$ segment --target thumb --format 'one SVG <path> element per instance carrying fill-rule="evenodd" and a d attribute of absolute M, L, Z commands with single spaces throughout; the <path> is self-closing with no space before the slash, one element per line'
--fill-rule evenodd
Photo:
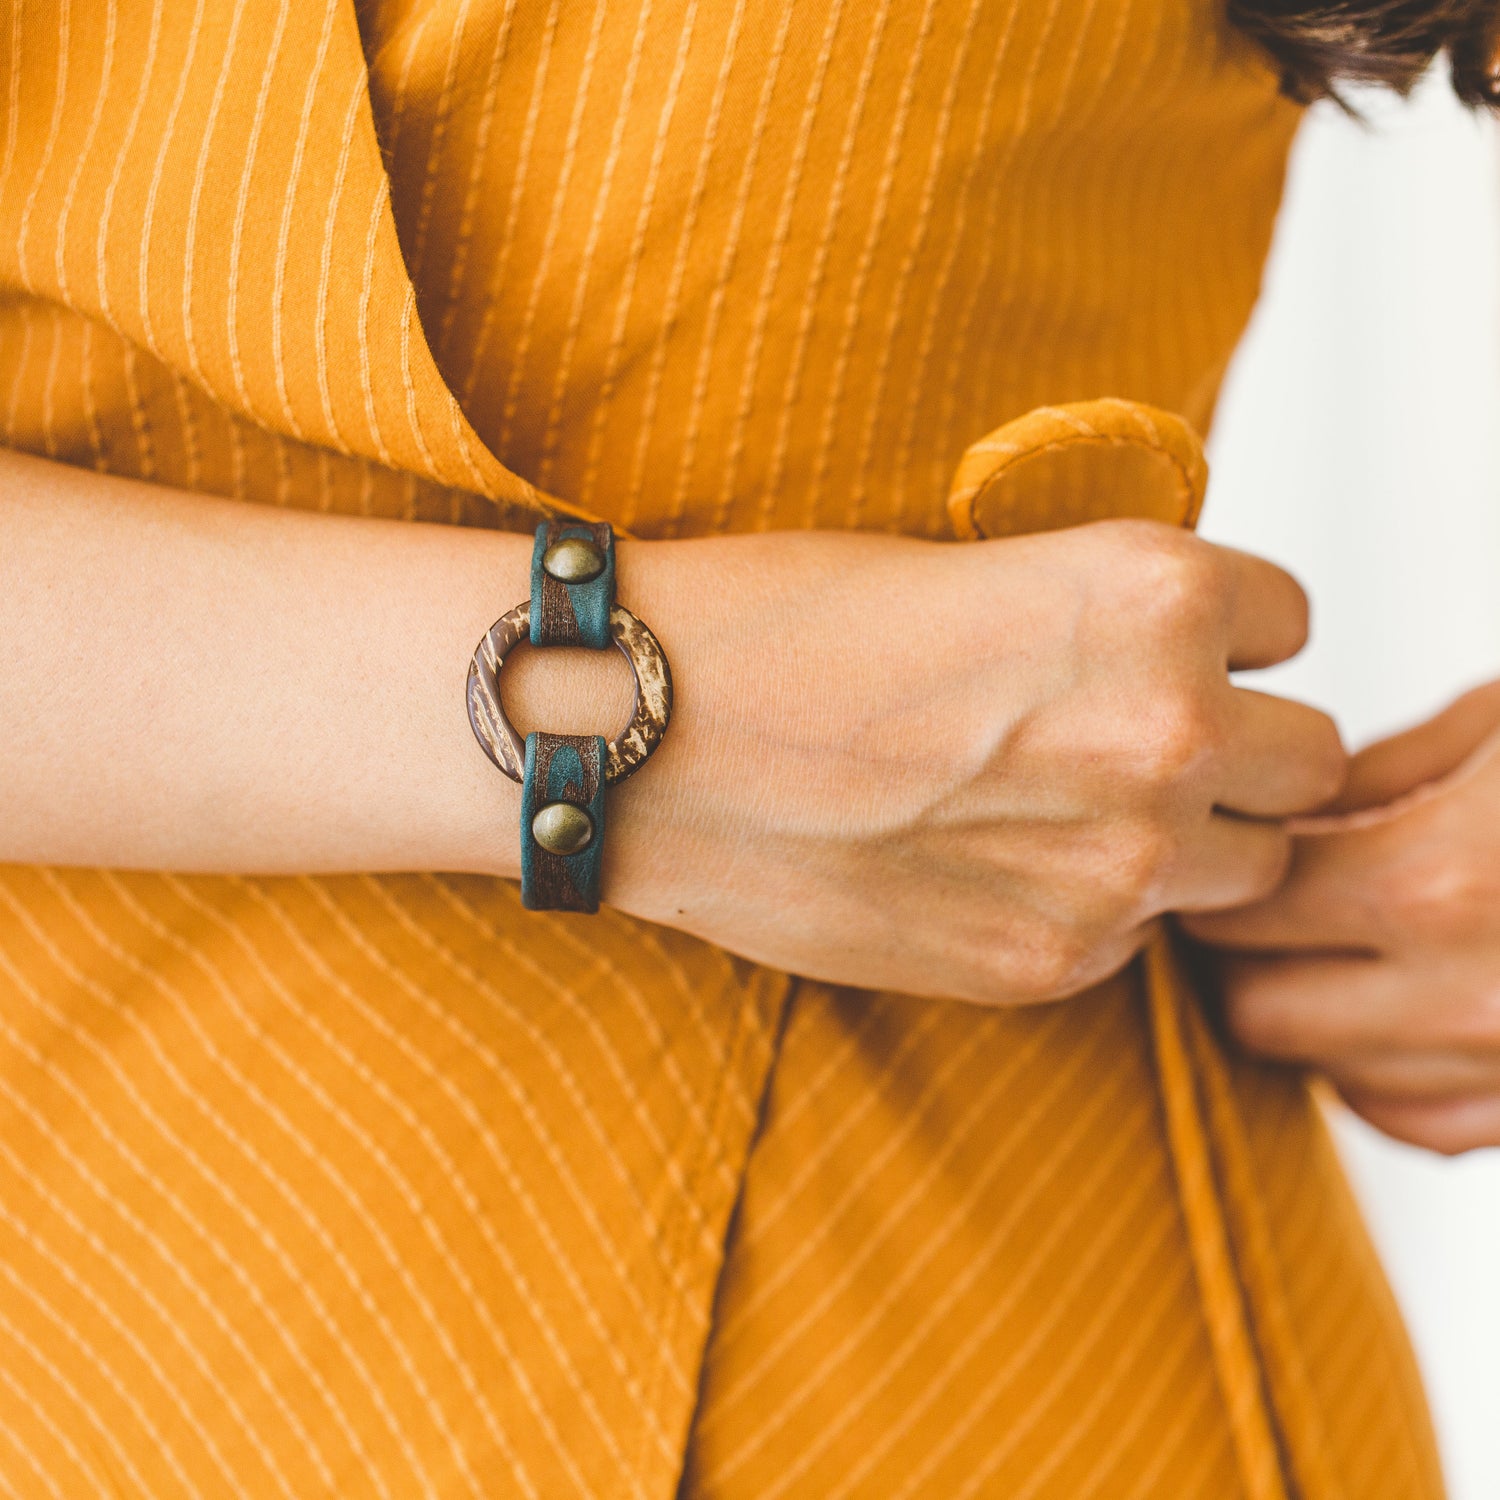
<path fill-rule="evenodd" d="M 1500 730 L 1500 680 L 1469 691 L 1423 723 L 1366 747 L 1352 758 L 1344 789 L 1327 811 L 1337 813 L 1367 809 L 1384 805 L 1453 773 L 1494 733 Z"/>

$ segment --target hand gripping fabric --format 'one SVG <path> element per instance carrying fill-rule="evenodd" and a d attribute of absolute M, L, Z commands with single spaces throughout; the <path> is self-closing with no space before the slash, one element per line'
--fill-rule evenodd
<path fill-rule="evenodd" d="M 1228 1406 L 1245 1493 L 1252 1500 L 1352 1500 L 1337 1483 L 1327 1455 L 1329 1448 L 1299 1349 L 1228 1061 L 1197 1000 L 1186 962 L 1167 928 L 1160 928 L 1143 955 L 1146 998 L 1163 1114 L 1207 1330 Z M 948 498 L 949 517 L 959 538 L 994 538 L 1127 517 L 1192 528 L 1202 507 L 1209 472 L 1198 435 L 1181 416 L 1134 401 L 1108 398 L 1032 410 L 972 444 L 958 464 Z"/>
<path fill-rule="evenodd" d="M 530 598 L 500 618 L 481 641 L 470 664 L 466 697 L 470 722 L 478 741 L 494 764 L 522 786 L 520 838 L 523 905 L 534 910 L 597 911 L 600 899 L 608 785 L 623 779 L 645 762 L 665 732 L 671 710 L 671 672 L 656 637 L 638 618 L 614 602 L 615 553 L 612 527 L 553 519 L 538 526 L 533 551 Z M 631 665 L 637 685 L 631 720 L 615 739 L 536 732 L 522 740 L 500 705 L 499 674 L 507 653 L 524 638 L 536 647 L 569 646 L 602 649 L 613 642 Z"/>

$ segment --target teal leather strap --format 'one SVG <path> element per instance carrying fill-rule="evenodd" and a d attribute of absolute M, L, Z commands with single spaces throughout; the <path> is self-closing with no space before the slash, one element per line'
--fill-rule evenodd
<path fill-rule="evenodd" d="M 521 814 L 522 905 L 535 910 L 559 910 L 592 913 L 598 909 L 605 823 L 606 747 L 603 737 L 558 735 L 541 732 L 527 736 Z"/>
<path fill-rule="evenodd" d="M 594 912 L 600 903 L 606 787 L 635 773 L 653 753 L 667 730 L 672 704 L 672 672 L 659 642 L 647 625 L 614 600 L 616 570 L 612 527 L 563 519 L 546 522 L 535 533 L 530 597 L 501 616 L 482 637 L 470 661 L 465 694 L 469 721 L 479 745 L 494 765 L 522 786 L 521 857 L 523 903 L 530 909 Z M 534 733 L 523 740 L 504 712 L 499 673 L 510 650 L 527 640 L 538 646 L 615 646 L 626 657 L 636 681 L 635 701 L 629 721 L 615 738 Z"/>
<path fill-rule="evenodd" d="M 529 909 L 596 912 L 599 902 L 605 820 L 607 747 L 603 737 L 559 735 L 539 731 L 526 739 L 520 835 L 523 903 Z M 534 647 L 575 646 L 603 649 L 612 643 L 609 620 L 615 586 L 614 534 L 608 523 L 588 524 L 552 519 L 536 530 L 531 571 L 530 638 Z"/>
<path fill-rule="evenodd" d="M 604 649 L 610 645 L 609 612 L 615 596 L 615 559 L 613 530 L 607 523 L 590 524 L 554 519 L 537 527 L 532 558 L 530 639 L 533 646 L 564 645 Z"/>

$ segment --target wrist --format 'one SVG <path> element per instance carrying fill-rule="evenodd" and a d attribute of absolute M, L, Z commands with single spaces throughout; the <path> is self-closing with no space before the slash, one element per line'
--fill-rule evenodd
<path fill-rule="evenodd" d="M 489 867 L 495 874 L 522 875 L 523 898 L 530 908 L 593 911 L 600 900 L 601 864 L 620 840 L 618 793 L 659 749 L 671 710 L 670 669 L 651 628 L 615 588 L 619 555 L 609 529 L 556 521 L 537 531 L 526 590 L 485 631 L 468 673 L 467 714 L 483 754 L 520 792 L 501 799 L 512 819 L 513 840 Z M 651 567 L 627 568 L 627 576 L 652 577 Z M 656 597 L 661 591 L 645 588 L 642 597 Z"/>

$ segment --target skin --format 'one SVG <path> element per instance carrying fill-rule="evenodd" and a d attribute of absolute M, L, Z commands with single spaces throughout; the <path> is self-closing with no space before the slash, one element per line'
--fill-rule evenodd
<path fill-rule="evenodd" d="M 673 662 L 679 692 L 673 729 L 650 767 L 614 792 L 605 887 L 613 904 L 775 966 L 839 982 L 1004 1005 L 1061 998 L 1120 968 L 1167 911 L 1198 939 L 1224 949 L 1228 1023 L 1249 1051 L 1321 1069 L 1358 1113 L 1396 1136 L 1448 1153 L 1500 1142 L 1500 755 L 1462 768 L 1500 725 L 1500 683 L 1467 696 L 1429 723 L 1345 760 L 1331 722 L 1313 710 L 1231 686 L 1227 670 L 1282 661 L 1304 644 L 1307 601 L 1274 566 L 1150 523 L 1110 522 L 1042 536 L 958 546 L 837 533 L 620 544 L 620 594 L 656 629 Z M 462 711 L 463 673 L 479 635 L 528 588 L 530 538 L 256 507 L 166 490 L 0 451 L 0 756 L 0 861 L 246 872 L 443 869 L 516 876 L 519 791 L 483 758 Z M 612 733 L 629 710 L 629 674 L 614 653 L 520 651 L 505 667 L 506 703 L 519 726 Z M 1396 805 L 1376 822 L 1296 838 L 1281 821 L 1327 804 L 1349 773 L 1335 812 Z"/>
<path fill-rule="evenodd" d="M 1293 580 L 1275 566 L 1151 523 L 1113 522 L 1032 538 L 959 545 L 827 532 L 620 545 L 619 594 L 660 636 L 678 684 L 675 722 L 653 763 L 613 794 L 604 888 L 611 903 L 777 967 L 838 982 L 1005 1005 L 1061 997 L 1119 969 L 1164 913 L 1236 906 L 1268 896 L 1286 871 L 1291 838 L 1277 820 L 1324 803 L 1341 785 L 1346 761 L 1331 721 L 1314 710 L 1232 686 L 1227 669 L 1279 662 L 1304 643 L 1307 601 Z M 462 704 L 466 664 L 482 632 L 528 589 L 530 538 L 474 530 L 327 516 L 211 499 L 0 454 L 0 639 L 7 643 L 0 683 L 0 860 L 236 872 L 443 869 L 516 876 L 519 789 L 490 765 L 472 738 Z M 616 653 L 522 651 L 505 668 L 506 701 L 518 726 L 612 733 L 628 711 L 629 675 Z"/>
<path fill-rule="evenodd" d="M 1500 759 L 1493 737 L 1500 729 L 1500 682 L 1465 695 L 1428 722 L 1357 754 L 1336 813 L 1389 807 L 1389 813 L 1350 818 L 1348 828 L 1300 838 L 1286 883 L 1271 896 L 1235 912 L 1190 915 L 1182 920 L 1189 933 L 1224 950 L 1223 972 L 1228 1026 L 1256 1054 L 1318 1068 L 1356 1112 L 1392 1136 L 1447 1154 L 1500 1144 Z"/>

